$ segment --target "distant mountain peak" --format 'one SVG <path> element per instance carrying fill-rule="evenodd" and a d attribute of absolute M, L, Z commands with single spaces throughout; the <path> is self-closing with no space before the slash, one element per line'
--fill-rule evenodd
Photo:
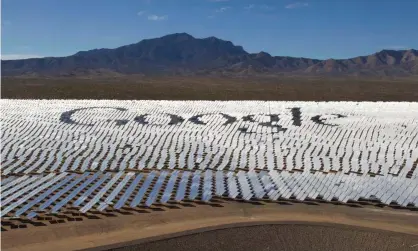
<path fill-rule="evenodd" d="M 376 53 L 376 54 L 381 53 L 395 53 L 405 51 L 404 49 L 397 50 L 393 49 L 382 49 L 382 50 Z"/>
<path fill-rule="evenodd" d="M 418 51 L 413 49 L 407 50 L 393 50 L 385 49 L 370 55 L 347 59 L 332 59 L 322 60 L 303 58 L 272 56 L 268 53 L 263 51 L 252 54 L 245 51 L 242 46 L 236 45 L 231 42 L 212 36 L 205 38 L 196 38 L 186 32 L 166 35 L 158 38 L 145 39 L 137 43 L 123 46 L 113 49 L 95 49 L 87 51 L 81 51 L 71 56 L 65 57 L 56 57 L 21 60 L 6 60 L 1 62 L 3 76 L 36 75 L 57 76 L 76 76 L 82 74 L 93 74 L 98 75 L 103 74 L 112 75 L 135 74 L 156 75 L 167 74 L 171 75 L 216 74 L 226 75 L 243 74 L 256 75 L 265 74 L 272 75 L 276 74 L 281 75 L 285 74 L 296 75 L 324 75 L 382 76 L 418 76 Z"/>
<path fill-rule="evenodd" d="M 192 35 L 182 32 L 184 33 L 175 33 L 166 35 L 159 38 L 160 39 L 166 39 L 183 40 L 188 40 L 195 39 Z"/>
<path fill-rule="evenodd" d="M 213 36 L 211 36 L 203 39 L 207 40 L 219 40 L 219 38 Z"/>
<path fill-rule="evenodd" d="M 268 57 L 272 57 L 269 53 L 262 51 L 256 54 L 256 58 Z"/>

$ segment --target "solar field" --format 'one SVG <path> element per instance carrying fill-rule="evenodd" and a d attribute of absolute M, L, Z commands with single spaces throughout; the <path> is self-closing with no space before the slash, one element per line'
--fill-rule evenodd
<path fill-rule="evenodd" d="M 276 202 L 286 200 L 314 203 L 323 202 L 342 204 L 368 203 L 414 209 L 418 208 L 418 103 L 400 102 L 285 102 L 263 101 L 145 101 L 87 100 L 1 100 L 1 206 L 2 230 L 20 227 L 13 219 L 29 221 L 57 216 L 55 223 L 79 219 L 73 215 L 105 214 L 117 211 L 194 202 L 211 204 L 223 200 Z"/>

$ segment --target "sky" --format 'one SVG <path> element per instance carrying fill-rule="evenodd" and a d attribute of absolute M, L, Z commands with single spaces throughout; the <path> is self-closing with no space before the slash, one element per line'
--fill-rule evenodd
<path fill-rule="evenodd" d="M 303 0 L 299 1 L 285 0 L 63 0 L 1 0 L 1 51 L 2 59 L 10 59 L 51 56 L 67 56 L 82 51 L 98 48 L 113 48 L 138 42 L 143 39 L 158 37 L 173 33 L 185 32 L 197 38 L 214 36 L 242 46 L 250 53 L 264 51 L 276 56 L 306 57 L 320 59 L 337 58 L 347 58 L 374 53 L 383 49 L 418 49 L 418 0 Z"/>

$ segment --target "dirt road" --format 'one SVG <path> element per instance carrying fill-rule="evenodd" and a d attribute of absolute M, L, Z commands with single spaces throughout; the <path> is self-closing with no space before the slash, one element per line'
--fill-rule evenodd
<path fill-rule="evenodd" d="M 229 202 L 223 204 L 223 207 L 213 207 L 206 205 L 200 205 L 179 209 L 172 209 L 165 211 L 130 215 L 78 222 L 15 230 L 2 233 L 2 250 L 68 250 L 92 248 L 101 246 L 133 241 L 140 239 L 169 235 L 175 233 L 179 236 L 184 235 L 184 231 L 197 230 L 202 231 L 208 227 L 217 227 L 228 224 L 251 223 L 270 223 L 290 224 L 301 223 L 306 226 L 314 224 L 318 225 L 336 224 L 348 227 L 349 231 L 358 231 L 356 227 L 375 229 L 372 231 L 390 231 L 405 235 L 401 238 L 410 238 L 409 234 L 418 237 L 418 213 L 406 210 L 380 209 L 375 207 L 353 208 L 328 204 L 312 205 L 299 204 L 289 205 L 280 205 L 272 202 L 262 206 L 247 203 Z M 293 235 L 290 231 L 289 236 L 298 234 L 297 230 Z M 408 240 L 414 242 L 414 238 Z"/>

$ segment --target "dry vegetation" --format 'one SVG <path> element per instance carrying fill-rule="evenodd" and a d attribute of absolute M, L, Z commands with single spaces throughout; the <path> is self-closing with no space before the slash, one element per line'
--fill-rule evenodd
<path fill-rule="evenodd" d="M 330 101 L 334 100 L 349 101 L 418 101 L 418 80 L 413 79 L 391 80 L 362 79 L 298 78 L 285 77 L 281 78 L 240 78 L 196 77 L 147 77 L 123 76 L 125 77 L 107 78 L 96 77 L 91 79 L 85 78 L 2 78 L 2 98 L 35 99 L 148 99 L 157 100 L 161 99 L 184 100 L 288 100 L 315 101 Z"/>

